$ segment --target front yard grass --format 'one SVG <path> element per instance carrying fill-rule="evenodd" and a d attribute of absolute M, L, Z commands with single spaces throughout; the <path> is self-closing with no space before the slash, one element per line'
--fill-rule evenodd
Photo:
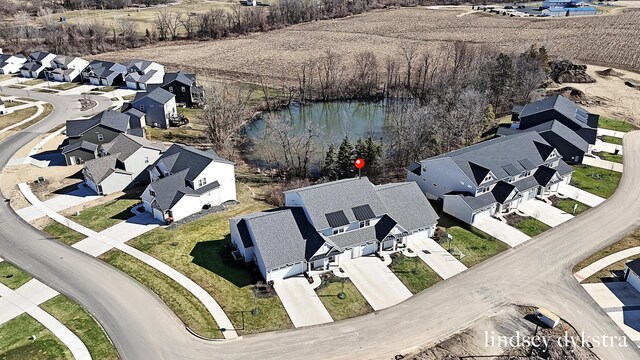
<path fill-rule="evenodd" d="M 97 232 L 99 232 L 117 224 L 130 218 L 135 215 L 130 211 L 135 205 L 140 203 L 140 200 L 136 199 L 124 199 L 120 198 L 107 203 L 88 208 L 80 212 L 80 215 L 76 216 L 71 216 L 72 220 L 80 224 Z"/>
<path fill-rule="evenodd" d="M 251 192 L 245 184 L 237 182 L 237 194 L 240 204 L 231 207 L 226 211 L 207 215 L 197 220 L 176 227 L 172 229 L 157 228 L 130 241 L 130 245 L 160 260 L 189 277 L 212 295 L 221 306 L 237 329 L 241 329 L 243 324 L 241 312 L 251 311 L 257 306 L 260 310 L 258 315 L 244 315 L 244 330 L 238 330 L 242 334 L 253 333 L 291 328 L 292 324 L 283 306 L 278 297 L 255 297 L 252 286 L 262 279 L 258 272 L 250 268 L 241 261 L 234 261 L 231 252 L 229 230 L 229 218 L 266 209 L 270 207 L 262 201 L 252 198 Z M 236 167 L 236 176 L 240 179 L 247 168 Z M 252 191 L 261 193 L 261 184 L 251 184 Z"/>
<path fill-rule="evenodd" d="M 595 155 L 599 157 L 603 160 L 610 161 L 618 163 L 623 163 L 623 156 L 620 154 L 614 154 L 606 152 L 594 152 L 593 155 Z"/>
<path fill-rule="evenodd" d="M 31 86 L 40 84 L 44 82 L 46 80 L 39 78 L 35 79 L 33 79 L 20 82 L 20 84 Z"/>
<path fill-rule="evenodd" d="M 13 290 L 17 289 L 33 278 L 24 271 L 5 261 L 0 262 L 0 283 L 1 283 Z"/>
<path fill-rule="evenodd" d="M 27 119 L 31 117 L 37 113 L 37 107 L 33 106 L 14 111 L 8 114 L 4 115 L 0 115 L 0 129 L 3 129 L 9 126 L 19 122 Z"/>
<path fill-rule="evenodd" d="M 392 254 L 392 263 L 388 266 L 391 270 L 406 287 L 410 290 L 413 295 L 432 286 L 443 279 L 434 271 L 425 264 L 422 260 L 417 257 L 410 258 L 405 256 L 400 253 Z"/>
<path fill-rule="evenodd" d="M 473 232 L 465 229 L 459 226 L 451 226 L 446 231 L 454 237 L 451 243 L 451 248 L 455 250 L 455 256 L 460 252 L 464 255 L 460 260 L 466 267 L 471 267 L 510 248 L 508 245 L 500 241 L 477 230 Z M 448 249 L 448 241 L 441 241 L 440 244 L 443 248 Z"/>
<path fill-rule="evenodd" d="M 61 224 L 57 222 L 53 222 L 43 228 L 43 232 L 63 243 L 68 245 L 72 245 L 78 242 L 86 237 L 86 236 Z"/>
<path fill-rule="evenodd" d="M 623 132 L 627 132 L 639 129 L 635 124 L 622 120 L 610 118 L 603 117 L 601 116 L 598 123 L 598 127 L 605 129 Z"/>
<path fill-rule="evenodd" d="M 363 315 L 372 312 L 373 310 L 366 300 L 351 281 L 347 278 L 340 278 L 332 274 L 329 274 L 322 277 L 322 285 L 316 289 L 316 293 L 333 319 L 336 321 Z M 337 296 L 342 292 L 346 295 L 343 300 Z"/>
<path fill-rule="evenodd" d="M 569 198 L 565 199 L 554 196 L 550 196 L 549 199 L 554 207 L 558 208 L 569 214 L 578 215 L 587 210 L 591 208 L 591 207 L 576 200 Z M 577 203 L 576 209 L 574 214 L 574 207 Z"/>
<path fill-rule="evenodd" d="M 54 94 L 52 93 L 57 93 L 60 91 L 54 90 L 52 87 L 51 89 L 47 88 L 38 88 L 34 90 L 42 93 L 47 93 Z"/>
<path fill-rule="evenodd" d="M 101 259 L 113 266 L 126 273 L 155 293 L 182 321 L 187 326 L 192 330 L 203 336 L 213 338 L 223 338 L 218 326 L 205 307 L 197 298 L 182 286 L 170 278 L 139 260 L 117 249 L 114 249 L 100 256 Z"/>
<path fill-rule="evenodd" d="M 622 174 L 611 170 L 585 165 L 577 165 L 573 166 L 574 170 L 571 180 L 571 184 L 583 190 L 604 198 L 610 197 L 615 191 L 619 183 Z"/>
<path fill-rule="evenodd" d="M 4 102 L 5 108 L 9 108 L 21 105 L 23 105 L 26 103 L 19 101 L 11 100 L 7 100 L 5 101 Z"/>
<path fill-rule="evenodd" d="M 41 308 L 53 316 L 77 335 L 86 346 L 94 360 L 115 360 L 119 359 L 118 353 L 101 326 L 97 322 L 94 318 L 77 303 L 62 295 L 59 295 L 40 305 Z"/>
<path fill-rule="evenodd" d="M 67 347 L 52 333 L 28 314 L 24 313 L 0 325 L 0 359 L 7 360 L 49 360 L 53 359 L 60 360 L 73 360 L 73 356 Z M 31 335 L 35 335 L 35 340 L 30 339 Z"/>
<path fill-rule="evenodd" d="M 81 85 L 80 83 L 68 82 L 66 83 L 62 83 L 58 85 L 52 86 L 51 85 L 51 89 L 53 89 L 63 91 L 72 89 L 77 87 Z"/>
<path fill-rule="evenodd" d="M 526 216 L 522 216 L 515 214 L 510 214 L 504 217 L 510 226 L 514 227 L 530 237 L 534 237 L 538 235 L 551 228 L 551 227 L 532 217 Z"/>
<path fill-rule="evenodd" d="M 602 137 L 602 141 L 613 144 L 618 145 L 622 145 L 622 138 L 607 135 L 603 135 Z"/>
<path fill-rule="evenodd" d="M 624 250 L 635 247 L 640 246 L 640 230 L 636 230 L 622 239 L 608 247 L 590 256 L 577 264 L 573 267 L 572 272 L 576 272 L 583 269 L 589 265 L 607 256 L 618 252 Z M 618 262 L 610 265 L 599 271 L 590 277 L 584 280 L 583 283 L 589 283 L 600 282 L 604 279 L 611 278 L 613 272 L 619 271 L 623 270 L 625 261 L 626 262 L 640 257 L 640 255 L 636 255 Z"/>

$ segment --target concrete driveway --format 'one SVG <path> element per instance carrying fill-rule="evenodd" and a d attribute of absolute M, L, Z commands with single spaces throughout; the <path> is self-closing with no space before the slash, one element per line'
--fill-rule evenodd
<path fill-rule="evenodd" d="M 502 241 L 512 247 L 522 244 L 531 238 L 527 235 L 503 222 L 492 217 L 481 217 L 475 221 L 472 225 L 482 231 Z"/>
<path fill-rule="evenodd" d="M 604 152 L 615 153 L 616 149 L 619 152 L 617 153 L 623 155 L 623 146 L 602 141 L 598 139 L 597 138 L 595 145 L 593 145 L 592 151 L 595 152 Z"/>
<path fill-rule="evenodd" d="M 568 185 L 564 183 L 560 183 L 558 190 L 558 194 L 568 197 L 581 202 L 589 206 L 594 207 L 599 205 L 606 200 L 606 199 L 583 190 L 571 185 Z"/>
<path fill-rule="evenodd" d="M 582 284 L 584 288 L 589 294 L 607 314 L 616 323 L 632 342 L 640 344 L 640 293 L 626 282 L 609 282 L 603 283 Z"/>
<path fill-rule="evenodd" d="M 275 281 L 274 287 L 280 299 L 295 327 L 300 327 L 332 322 L 332 318 L 305 277 L 300 276 L 298 277 L 293 277 L 282 280 Z"/>
<path fill-rule="evenodd" d="M 604 160 L 599 158 L 589 157 L 585 156 L 583 159 L 582 164 L 588 165 L 601 168 L 618 172 L 623 172 L 623 164 L 615 162 Z"/>
<path fill-rule="evenodd" d="M 341 267 L 349 277 L 374 310 L 380 310 L 397 304 L 411 297 L 412 294 L 388 267 L 384 265 L 380 259 L 374 256 L 366 256 L 342 262 Z"/>
<path fill-rule="evenodd" d="M 445 279 L 449 278 L 467 269 L 468 268 L 435 241 L 427 236 L 424 236 L 419 238 L 412 238 L 409 242 L 409 248 L 415 252 L 421 260 L 422 260 L 441 277 Z"/>
<path fill-rule="evenodd" d="M 534 199 L 523 203 L 518 206 L 518 209 L 528 216 L 532 217 L 552 227 L 556 226 L 573 218 L 573 215 L 570 214 L 543 201 Z"/>

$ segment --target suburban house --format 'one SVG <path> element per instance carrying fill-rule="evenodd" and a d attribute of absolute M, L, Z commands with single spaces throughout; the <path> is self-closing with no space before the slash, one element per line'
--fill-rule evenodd
<path fill-rule="evenodd" d="M 57 55 L 47 52 L 41 51 L 31 52 L 26 62 L 22 66 L 20 70 L 21 76 L 27 78 L 38 78 L 44 76 L 44 70 L 51 67 L 51 63 L 56 56 Z"/>
<path fill-rule="evenodd" d="M 65 82 L 73 82 L 79 80 L 82 72 L 88 64 L 88 61 L 77 57 L 61 55 L 57 55 L 51 62 L 51 66 L 45 70 L 45 77 L 50 80 Z"/>
<path fill-rule="evenodd" d="M 1 98 L 0 101 L 0 115 L 5 115 L 9 113 L 5 106 L 4 102 Z"/>
<path fill-rule="evenodd" d="M 175 101 L 180 104 L 184 104 L 188 107 L 201 106 L 203 103 L 204 92 L 202 87 L 197 84 L 196 75 L 180 71 L 176 73 L 167 73 L 164 78 L 162 88 L 175 95 Z"/>
<path fill-rule="evenodd" d="M 129 116 L 130 122 L 130 128 L 129 133 L 133 135 L 141 137 L 145 137 L 145 133 L 144 128 L 146 125 L 146 114 L 134 108 L 130 108 L 122 112 Z"/>
<path fill-rule="evenodd" d="M 236 201 L 236 190 L 234 170 L 235 163 L 219 157 L 213 150 L 205 151 L 182 145 L 174 144 L 161 155 L 152 165 L 147 168 L 149 178 L 151 182 L 144 191 L 141 197 L 146 211 L 152 213 L 155 218 L 164 222 L 171 222 L 180 220 L 211 206 L 217 206 L 229 201 Z"/>
<path fill-rule="evenodd" d="M 512 113 L 512 128 L 524 130 L 555 120 L 561 123 L 576 133 L 588 143 L 592 145 L 595 144 L 599 119 L 599 115 L 590 113 L 563 96 L 559 95 L 555 95 L 535 102 L 530 103 L 522 107 L 515 106 Z"/>
<path fill-rule="evenodd" d="M 175 95 L 161 88 L 157 88 L 148 92 L 138 92 L 131 103 L 131 107 L 144 113 L 145 113 L 145 120 L 147 124 L 154 127 L 167 128 L 176 123 L 178 119 L 177 107 L 176 106 Z"/>
<path fill-rule="evenodd" d="M 98 86 L 113 86 L 122 84 L 127 73 L 127 68 L 125 65 L 107 61 L 95 60 L 88 64 L 88 65 L 82 74 L 83 82 L 88 81 L 90 84 Z"/>
<path fill-rule="evenodd" d="M 517 208 L 520 203 L 538 197 L 546 197 L 557 192 L 560 183 L 569 183 L 573 169 L 562 160 L 559 152 L 535 131 L 527 131 L 517 134 L 497 138 L 427 159 L 409 166 L 407 180 L 416 182 L 428 198 L 442 202 L 444 211 L 469 224 L 483 216 L 494 216 L 507 213 Z"/>
<path fill-rule="evenodd" d="M 164 66 L 157 63 L 145 60 L 134 60 L 124 65 L 127 67 L 127 73 L 124 80 L 128 88 L 138 90 L 147 90 L 148 85 L 157 84 L 163 84 L 165 72 L 164 70 Z"/>
<path fill-rule="evenodd" d="M 99 145 L 108 143 L 112 141 L 121 133 L 126 133 L 130 131 L 130 116 L 110 110 L 106 110 L 88 119 L 74 120 L 68 120 L 66 123 L 66 133 L 68 144 L 63 148 L 62 152 L 65 157 L 67 165 L 74 165 L 81 164 L 98 156 Z"/>
<path fill-rule="evenodd" d="M 0 74 L 11 74 L 19 72 L 22 66 L 26 62 L 26 58 L 21 55 L 16 55 L 4 54 L 0 53 Z"/>
<path fill-rule="evenodd" d="M 286 191 L 284 207 L 237 217 L 230 219 L 231 241 L 235 248 L 234 257 L 243 259 L 246 263 L 255 262 L 266 281 L 274 281 L 312 271 L 324 272 L 339 268 L 341 263 L 355 258 L 385 251 L 393 252 L 406 247 L 412 238 L 433 236 L 438 217 L 415 183 L 399 183 L 374 186 L 367 177 L 342 180 Z"/>
<path fill-rule="evenodd" d="M 640 292 L 640 259 L 636 259 L 631 261 L 626 262 L 624 266 L 624 280 L 630 284 L 633 288 Z"/>
<path fill-rule="evenodd" d="M 120 191 L 130 186 L 149 182 L 147 168 L 151 164 L 157 160 L 165 149 L 161 144 L 151 142 L 143 138 L 121 133 L 113 141 L 99 146 L 99 157 L 85 162 L 83 173 L 86 184 L 98 194 L 105 195 Z"/>

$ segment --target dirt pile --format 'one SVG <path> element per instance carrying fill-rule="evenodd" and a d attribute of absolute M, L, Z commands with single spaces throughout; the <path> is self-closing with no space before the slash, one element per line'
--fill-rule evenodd
<path fill-rule="evenodd" d="M 628 80 L 624 82 L 625 85 L 632 88 L 636 89 L 640 89 L 640 84 L 639 84 Z"/>
<path fill-rule="evenodd" d="M 558 60 L 550 62 L 551 71 L 550 75 L 553 81 L 557 83 L 594 83 L 596 80 L 586 73 L 587 65 L 581 64 L 575 64 L 568 60 Z"/>
<path fill-rule="evenodd" d="M 546 95 L 547 96 L 561 95 L 576 103 L 582 104 L 586 104 L 588 101 L 588 99 L 584 92 L 578 89 L 571 87 L 561 87 L 563 88 L 547 90 Z"/>
<path fill-rule="evenodd" d="M 609 76 L 620 77 L 624 75 L 624 74 L 620 72 L 610 68 L 607 68 L 607 69 L 596 71 L 596 74 L 602 77 L 611 77 Z"/>

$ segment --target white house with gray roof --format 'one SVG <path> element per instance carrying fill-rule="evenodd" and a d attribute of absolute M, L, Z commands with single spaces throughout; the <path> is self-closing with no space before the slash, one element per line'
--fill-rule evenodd
<path fill-rule="evenodd" d="M 161 143 L 153 143 L 143 138 L 126 134 L 119 134 L 114 140 L 99 147 L 99 157 L 86 162 L 83 169 L 85 183 L 98 194 L 105 195 L 124 190 L 128 187 L 149 181 L 146 169 L 160 157 L 165 148 Z"/>
<path fill-rule="evenodd" d="M 492 216 L 516 209 L 521 202 L 540 197 L 545 197 L 557 192 L 560 183 L 569 183 L 573 169 L 563 161 L 559 152 L 535 131 L 529 131 L 490 140 L 424 160 L 409 166 L 407 179 L 416 183 L 428 198 L 442 202 L 444 211 L 471 225 L 480 216 Z"/>
<path fill-rule="evenodd" d="M 22 77 L 31 78 L 38 78 L 44 75 L 44 69 L 51 67 L 51 64 L 56 55 L 48 52 L 41 51 L 37 51 L 29 54 L 27 61 L 21 66 L 20 72 Z"/>
<path fill-rule="evenodd" d="M 11 74 L 19 72 L 22 65 L 26 62 L 26 58 L 20 54 L 16 55 L 6 54 L 0 54 L 0 74 Z"/>
<path fill-rule="evenodd" d="M 402 183 L 374 186 L 367 178 L 363 177 L 332 182 L 286 191 L 284 207 L 230 219 L 231 238 L 237 257 L 243 258 L 245 262 L 255 262 L 266 281 L 274 281 L 312 271 L 328 271 L 338 268 L 342 262 L 384 251 L 395 251 L 406 246 L 413 237 L 433 237 L 438 217 L 415 183 Z"/>
<path fill-rule="evenodd" d="M 80 80 L 82 71 L 86 68 L 89 62 L 81 58 L 77 57 L 62 55 L 57 55 L 51 62 L 51 66 L 45 70 L 45 77 L 48 79 L 63 82 L 71 82 Z"/>
<path fill-rule="evenodd" d="M 164 66 L 155 62 L 144 60 L 133 60 L 123 65 L 127 66 L 127 74 L 124 79 L 126 85 L 129 89 L 140 90 L 146 90 L 149 85 L 158 84 L 162 84 L 163 82 L 165 73 Z"/>
<path fill-rule="evenodd" d="M 156 219 L 165 222 L 177 221 L 196 213 L 209 206 L 217 206 L 229 201 L 236 201 L 236 192 L 234 168 L 234 163 L 219 156 L 211 150 L 203 151 L 184 145 L 174 144 L 146 170 L 151 181 L 141 196 L 146 211 L 152 213 Z"/>

